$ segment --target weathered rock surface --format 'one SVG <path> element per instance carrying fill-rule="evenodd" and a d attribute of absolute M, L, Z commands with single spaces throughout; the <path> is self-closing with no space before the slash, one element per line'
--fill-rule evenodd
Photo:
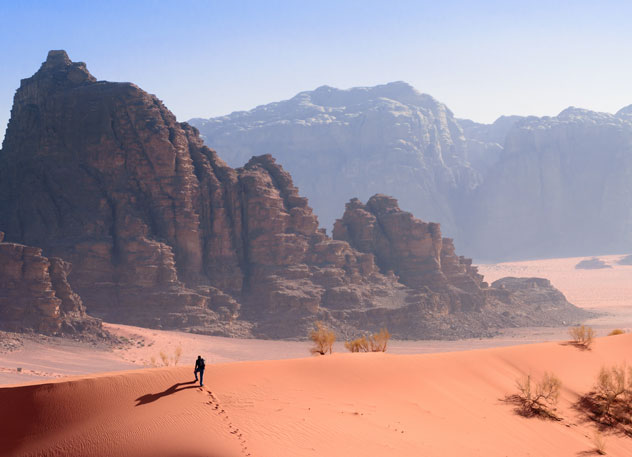
<path fill-rule="evenodd" d="M 315 319 L 325 320 L 344 335 L 387 326 L 395 336 L 407 338 L 476 336 L 513 321 L 499 312 L 512 316 L 509 305 L 487 298 L 482 280 L 468 260 L 457 257 L 450 241 L 442 238 L 437 224 L 424 224 L 400 212 L 387 197 L 375 198 L 371 206 L 377 220 L 390 224 L 392 233 L 403 238 L 383 247 L 377 229 L 351 225 L 372 235 L 380 248 L 366 249 L 326 237 L 305 198 L 300 196 L 289 174 L 268 155 L 254 157 L 242 168 L 232 169 L 204 145 L 195 128 L 177 121 L 158 99 L 132 84 L 97 81 L 82 63 L 72 63 L 64 51 L 52 51 L 36 75 L 23 81 L 17 93 L 0 157 L 0 227 L 11 241 L 42 247 L 46 256 L 58 256 L 74 265 L 68 281 L 81 296 L 90 314 L 110 321 L 233 336 L 304 337 Z M 414 248 L 417 258 L 408 258 L 407 247 Z M 534 315 L 531 320 L 547 320 L 547 315 Z M 566 311 L 574 313 L 574 308 L 565 301 Z M 433 145 L 448 140 L 435 138 Z M 527 310 L 528 300 L 520 305 Z"/>
<path fill-rule="evenodd" d="M 356 198 L 347 203 L 343 218 L 336 221 L 333 232 L 334 239 L 347 241 L 353 247 L 360 251 L 373 254 L 382 273 L 393 273 L 398 277 L 400 282 L 413 289 L 420 290 L 428 289 L 435 292 L 446 293 L 452 296 L 450 311 L 460 310 L 469 311 L 480 308 L 486 303 L 483 290 L 487 285 L 470 260 L 456 255 L 452 240 L 441 236 L 440 224 L 434 223 L 426 223 L 416 218 L 410 213 L 401 210 L 393 197 L 377 194 L 369 199 L 365 206 Z"/>
<path fill-rule="evenodd" d="M 440 322 L 450 322 L 447 327 L 439 325 L 433 331 L 441 328 L 448 333 L 455 328 L 482 331 L 481 325 L 471 318 L 477 314 L 482 321 L 500 326 L 545 325 L 556 322 L 581 320 L 586 314 L 568 303 L 562 293 L 553 287 L 548 280 L 539 278 L 504 278 L 495 282 L 489 287 L 470 259 L 455 254 L 454 244 L 450 238 L 442 238 L 439 224 L 423 222 L 407 212 L 401 210 L 394 198 L 377 193 L 365 204 L 354 198 L 347 205 L 343 217 L 335 222 L 333 234 L 335 239 L 344 240 L 359 251 L 373 254 L 382 273 L 395 275 L 401 283 L 421 293 L 417 298 L 426 303 L 426 309 L 441 314 Z M 436 301 L 428 306 L 428 298 L 434 296 Z"/>
<path fill-rule="evenodd" d="M 5 330 L 16 331 L 24 331 L 29 330 L 41 333 L 75 335 L 82 333 L 102 334 L 101 321 L 87 315 L 81 299 L 71 288 L 67 281 L 70 265 L 62 260 L 54 257 L 49 259 L 43 256 L 41 249 L 14 243 L 1 242 L 4 234 L 0 231 L 0 327 Z"/>

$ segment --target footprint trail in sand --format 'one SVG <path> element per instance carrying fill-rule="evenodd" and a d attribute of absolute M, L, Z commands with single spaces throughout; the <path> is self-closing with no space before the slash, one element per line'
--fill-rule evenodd
<path fill-rule="evenodd" d="M 210 400 L 206 403 L 222 417 L 223 421 L 227 422 L 227 426 L 231 434 L 236 436 L 239 441 L 241 445 L 242 453 L 247 457 L 251 456 L 242 433 L 238 428 L 233 425 L 225 410 L 221 406 L 220 402 L 210 390 L 200 388 L 205 392 L 206 392 Z"/>

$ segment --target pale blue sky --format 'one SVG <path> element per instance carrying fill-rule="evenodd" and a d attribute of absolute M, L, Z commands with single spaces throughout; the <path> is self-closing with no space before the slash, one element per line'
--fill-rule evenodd
<path fill-rule="evenodd" d="M 501 114 L 554 115 L 569 105 L 610 112 L 632 103 L 632 2 L 628 1 L 369 1 L 122 1 L 0 1 L 0 138 L 8 121 L 12 99 L 21 79 L 34 74 L 50 49 L 66 49 L 73 61 L 85 61 L 97 79 L 132 81 L 161 98 L 180 120 L 220 115 L 287 98 L 325 84 L 341 88 L 403 80 L 447 104 L 457 116 L 490 123 Z"/>

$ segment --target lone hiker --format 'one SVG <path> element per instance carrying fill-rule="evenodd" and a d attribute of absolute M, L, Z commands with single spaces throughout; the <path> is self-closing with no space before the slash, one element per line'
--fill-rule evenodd
<path fill-rule="evenodd" d="M 199 380 L 198 379 L 198 374 L 199 372 L 199 376 L 200 386 L 203 386 L 203 378 L 205 367 L 205 363 L 204 359 L 199 356 L 199 354 L 195 364 L 194 375 L 195 373 L 195 381 Z"/>

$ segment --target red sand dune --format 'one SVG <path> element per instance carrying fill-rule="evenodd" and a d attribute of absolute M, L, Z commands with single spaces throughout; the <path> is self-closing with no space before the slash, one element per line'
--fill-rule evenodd
<path fill-rule="evenodd" d="M 193 386 L 191 368 L 159 368 L 73 378 L 31 385 L 0 388 L 0 456 L 271 456 L 563 456 L 592 455 L 594 426 L 584 421 L 582 415 L 572 407 L 580 394 L 589 391 L 602 364 L 631 362 L 632 334 L 597 339 L 589 352 L 559 342 L 452 353 L 412 355 L 374 354 L 346 354 L 300 359 L 219 364 L 207 366 L 205 389 Z M 502 398 L 515 392 L 515 380 L 523 374 L 541 375 L 544 370 L 554 371 L 564 384 L 558 411 L 564 419 L 559 422 L 520 417 Z M 632 438 L 606 434 L 608 456 L 631 456 Z"/>

